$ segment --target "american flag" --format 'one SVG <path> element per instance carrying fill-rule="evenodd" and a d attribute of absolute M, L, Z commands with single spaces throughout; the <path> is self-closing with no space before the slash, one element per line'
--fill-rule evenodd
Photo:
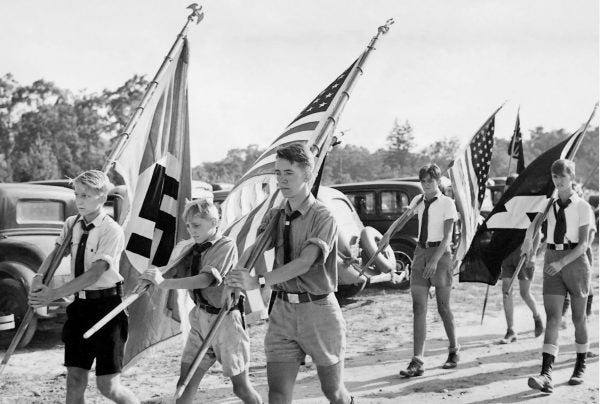
<path fill-rule="evenodd" d="M 224 233 L 235 240 L 240 254 L 256 241 L 257 231 L 265 216 L 272 208 L 281 206 L 284 198 L 277 189 L 274 168 L 277 147 L 293 143 L 306 143 L 311 148 L 316 147 L 325 154 L 329 145 L 325 143 L 333 129 L 324 134 L 322 130 L 328 119 L 332 119 L 341 97 L 348 96 L 351 73 L 357 63 L 356 61 L 313 99 L 275 140 L 234 187 L 222 205 L 222 228 L 226 229 Z M 252 290 L 247 292 L 247 302 L 246 311 L 265 318 L 266 314 L 265 304 L 270 294 L 266 289 L 259 290 Z M 320 168 L 320 164 L 316 163 L 313 172 L 314 179 Z M 257 267 L 256 270 L 270 270 L 269 265 L 263 268 Z M 317 159 L 321 164 L 324 159 Z"/>
<path fill-rule="evenodd" d="M 479 221 L 481 204 L 484 200 L 494 141 L 495 117 L 497 110 L 485 123 L 472 139 L 464 151 L 450 165 L 449 172 L 452 183 L 456 204 L 461 217 L 461 233 L 459 245 L 455 253 L 455 260 L 462 260 L 475 234 Z"/>
<path fill-rule="evenodd" d="M 284 130 L 258 159 L 243 177 L 238 181 L 221 206 L 222 212 L 222 226 L 226 228 L 239 218 L 248 213 L 266 199 L 276 188 L 274 166 L 277 148 L 291 143 L 307 143 L 310 149 L 315 146 L 321 151 L 328 136 L 320 132 L 328 120 L 332 115 L 333 111 L 339 100 L 344 95 L 349 96 L 346 92 L 346 82 L 357 61 L 356 61 L 339 76 L 326 88 L 317 95 Z M 318 166 L 314 172 L 318 172 Z"/>
<path fill-rule="evenodd" d="M 518 113 L 517 115 L 514 132 L 508 147 L 508 154 L 511 159 L 517 159 L 517 168 L 516 172 L 519 174 L 525 169 L 524 156 L 522 139 L 522 135 L 520 129 L 520 118 Z"/>

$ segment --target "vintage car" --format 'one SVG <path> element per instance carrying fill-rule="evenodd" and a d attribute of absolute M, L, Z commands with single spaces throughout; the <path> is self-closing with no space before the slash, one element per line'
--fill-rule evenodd
<path fill-rule="evenodd" d="M 399 180 L 393 179 L 344 184 L 337 184 L 330 186 L 345 194 L 355 207 L 360 219 L 365 226 L 372 227 L 381 233 L 385 233 L 393 222 L 407 210 L 410 202 L 415 196 L 423 193 L 419 182 L 411 178 L 407 180 Z M 413 216 L 404 227 L 394 235 L 390 241 L 396 260 L 396 273 L 401 275 L 405 280 L 399 284 L 399 288 L 409 288 L 409 279 L 404 275 L 410 273 L 414 251 L 417 243 L 418 229 L 418 222 L 417 217 Z"/>
<path fill-rule="evenodd" d="M 377 247 L 377 243 L 382 235 L 376 229 L 364 226 L 352 204 L 343 193 L 331 187 L 321 186 L 318 195 L 318 199 L 329 207 L 338 224 L 338 298 L 346 298 L 358 294 L 368 283 L 393 282 L 400 284 L 407 284 L 407 274 L 397 274 L 391 271 L 395 268 L 394 256 L 390 247 L 376 257 L 375 264 L 365 270 L 365 275 L 361 275 L 361 264 L 368 260 Z M 214 191 L 213 195 L 215 204 L 222 203 L 230 191 Z"/>
<path fill-rule="evenodd" d="M 18 327 L 28 308 L 27 299 L 32 278 L 45 258 L 52 250 L 66 218 L 77 213 L 73 191 L 62 187 L 43 185 L 34 185 L 26 183 L 1 183 L 0 188 L 0 315 L 6 318 L 12 314 L 14 321 L 14 326 Z M 27 345 L 35 333 L 38 318 L 50 318 L 62 311 L 68 302 L 64 299 L 53 303 L 48 307 L 36 310 L 36 315 L 18 346 L 22 347 Z M 53 278 L 51 285 L 57 287 L 67 282 L 70 278 L 69 258 L 63 258 Z"/>

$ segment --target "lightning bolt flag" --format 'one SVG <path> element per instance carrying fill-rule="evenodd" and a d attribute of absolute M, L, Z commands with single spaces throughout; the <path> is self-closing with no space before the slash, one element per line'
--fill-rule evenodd
<path fill-rule="evenodd" d="M 567 139 L 542 154 L 527 167 L 503 195 L 483 224 L 477 231 L 469 249 L 461 265 L 461 270 L 459 277 L 459 282 L 478 282 L 495 285 L 499 277 L 502 261 L 511 253 L 522 244 L 527 229 L 537 214 L 543 210 L 554 189 L 550 171 L 552 163 L 556 160 L 562 158 L 572 158 L 579 140 L 584 134 L 584 130 L 580 129 Z"/>

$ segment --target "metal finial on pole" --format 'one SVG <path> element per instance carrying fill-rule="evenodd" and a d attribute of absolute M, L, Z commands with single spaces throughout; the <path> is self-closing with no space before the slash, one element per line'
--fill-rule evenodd
<path fill-rule="evenodd" d="M 196 3 L 192 3 L 186 8 L 192 10 L 191 14 L 188 17 L 188 21 L 193 22 L 197 24 L 202 20 L 204 16 L 204 12 L 201 12 L 202 8 L 202 6 L 200 6 Z"/>
<path fill-rule="evenodd" d="M 389 31 L 390 26 L 396 22 L 392 19 L 394 18 L 389 18 L 384 25 L 379 27 L 378 30 L 380 33 L 385 34 Z"/>

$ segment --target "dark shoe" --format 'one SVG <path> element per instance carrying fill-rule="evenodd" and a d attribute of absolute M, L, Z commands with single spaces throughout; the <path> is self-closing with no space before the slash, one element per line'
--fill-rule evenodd
<path fill-rule="evenodd" d="M 401 370 L 400 372 L 400 376 L 407 378 L 418 376 L 421 376 L 424 372 L 424 363 L 420 360 L 416 358 L 413 358 L 410 363 L 406 370 Z"/>
<path fill-rule="evenodd" d="M 539 375 L 541 376 L 529 377 L 528 382 L 528 386 L 533 389 L 541 391 L 545 393 L 553 393 L 553 383 L 550 377 L 543 375 Z"/>
<path fill-rule="evenodd" d="M 586 367 L 586 361 L 587 353 L 578 353 L 573 373 L 569 381 L 569 385 L 578 385 L 584 383 L 583 377 Z"/>
<path fill-rule="evenodd" d="M 598 357 L 598 354 L 595 353 L 591 351 L 589 351 L 586 353 L 586 357 L 589 358 L 594 358 Z"/>
<path fill-rule="evenodd" d="M 451 369 L 456 368 L 460 358 L 458 352 L 457 348 L 456 350 L 450 351 L 448 357 L 446 361 L 442 366 L 443 369 Z"/>
<path fill-rule="evenodd" d="M 539 315 L 537 316 L 538 317 L 534 316 L 534 335 L 536 338 L 543 334 L 544 332 L 544 326 L 542 321 Z"/>
<path fill-rule="evenodd" d="M 551 375 L 555 357 L 552 355 L 547 353 L 543 353 L 542 358 L 542 367 L 541 372 L 539 376 L 531 377 L 528 380 L 528 386 L 533 389 L 539 390 L 545 393 L 553 393 L 553 384 Z"/>
<path fill-rule="evenodd" d="M 501 345 L 502 344 L 508 344 L 516 341 L 517 340 L 517 336 L 511 328 L 507 329 L 506 335 L 499 341 Z"/>

